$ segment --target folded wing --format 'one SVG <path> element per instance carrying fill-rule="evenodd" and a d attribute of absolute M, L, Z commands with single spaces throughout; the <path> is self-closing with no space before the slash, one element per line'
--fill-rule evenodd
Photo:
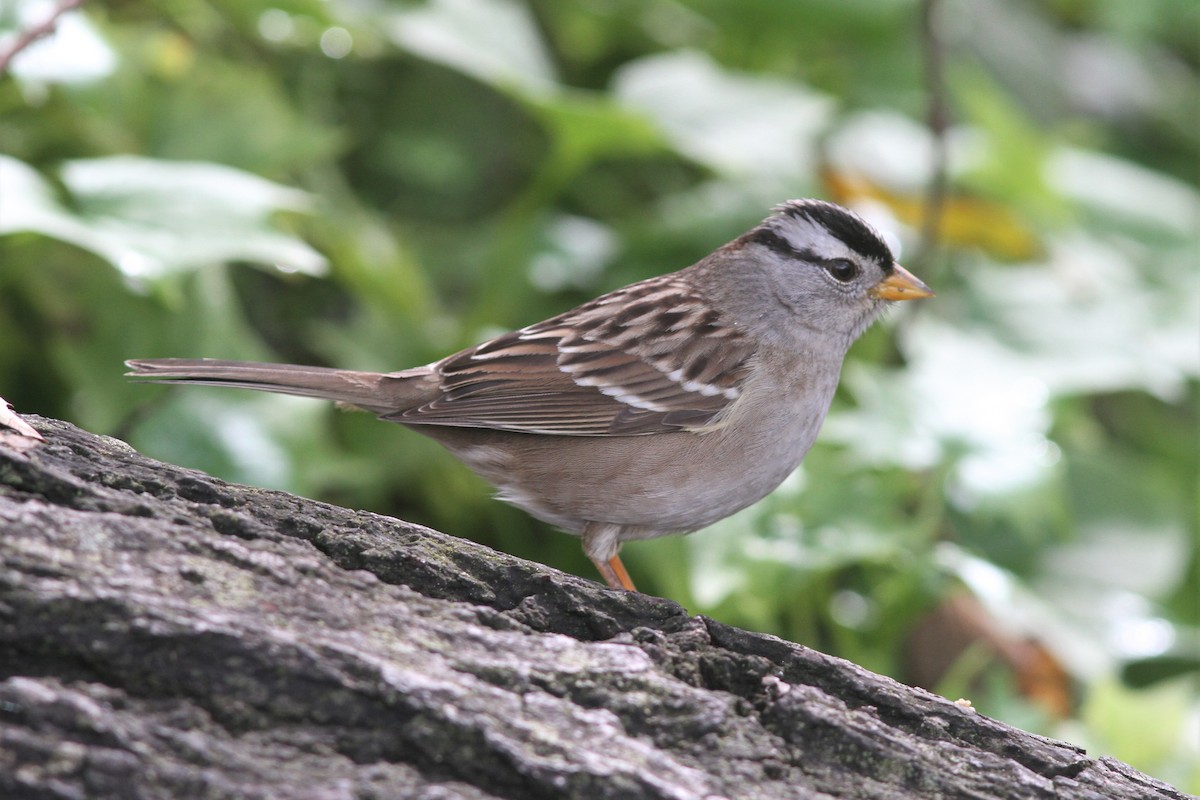
<path fill-rule="evenodd" d="M 726 324 L 679 276 L 668 275 L 618 290 L 561 315 L 451 356 L 431 366 L 441 382 L 441 394 L 426 404 L 384 417 L 405 423 L 490 428 L 533 433 L 578 436 L 626 436 L 692 429 L 718 424 L 722 413 L 738 398 L 753 361 L 753 349 L 739 330 Z"/>

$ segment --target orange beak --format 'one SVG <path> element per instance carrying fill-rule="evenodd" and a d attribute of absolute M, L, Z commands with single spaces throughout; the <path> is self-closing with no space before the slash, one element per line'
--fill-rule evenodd
<path fill-rule="evenodd" d="M 898 264 L 894 264 L 892 273 L 885 279 L 869 290 L 869 294 L 877 298 L 890 301 L 904 301 L 932 297 L 935 293 L 924 283 Z"/>

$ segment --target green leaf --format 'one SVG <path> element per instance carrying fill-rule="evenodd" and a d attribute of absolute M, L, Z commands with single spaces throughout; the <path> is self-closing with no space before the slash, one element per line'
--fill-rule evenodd
<path fill-rule="evenodd" d="M 721 173 L 784 182 L 815 171 L 817 137 L 830 122 L 834 101 L 796 82 L 727 71 L 703 53 L 684 51 L 647 57 L 627 64 L 617 71 L 613 89 L 616 98 L 631 109 L 636 109 L 656 121 L 664 133 L 679 151 Z"/>
<path fill-rule="evenodd" d="M 542 95 L 553 90 L 557 81 L 547 52 L 532 16 L 524 5 L 508 0 L 433 0 L 424 7 L 397 13 L 390 20 L 389 32 L 393 41 L 399 46 L 418 56 L 453 67 L 486 83 L 532 96 Z"/>
<path fill-rule="evenodd" d="M 1122 671 L 1122 680 L 1133 688 L 1147 688 L 1159 683 L 1189 675 L 1200 678 L 1200 648 L 1194 648 L 1192 652 L 1174 652 L 1155 657 L 1137 660 L 1126 664 Z"/>
<path fill-rule="evenodd" d="M 282 210 L 308 210 L 309 195 L 235 169 L 211 163 L 175 162 L 128 156 L 66 162 L 60 175 L 70 197 L 70 207 L 58 200 L 48 183 L 32 168 L 13 158 L 0 156 L 0 234 L 31 231 L 69 242 L 104 257 L 129 278 L 145 279 L 215 263 L 242 261 L 274 265 L 286 272 L 322 273 L 326 266 L 324 258 L 299 238 L 274 228 L 270 215 Z"/>

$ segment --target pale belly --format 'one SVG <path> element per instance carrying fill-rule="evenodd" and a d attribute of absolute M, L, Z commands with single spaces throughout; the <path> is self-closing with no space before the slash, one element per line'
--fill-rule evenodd
<path fill-rule="evenodd" d="M 498 489 L 498 496 L 544 521 L 578 535 L 589 522 L 623 525 L 622 539 L 648 538 L 674 532 L 689 532 L 703 528 L 754 503 L 776 488 L 798 465 L 816 437 L 823 414 L 815 419 L 785 419 L 761 421 L 747 433 L 725 429 L 703 434 L 679 432 L 633 437 L 561 437 L 494 431 L 412 426 L 419 432 L 431 436 Z"/>

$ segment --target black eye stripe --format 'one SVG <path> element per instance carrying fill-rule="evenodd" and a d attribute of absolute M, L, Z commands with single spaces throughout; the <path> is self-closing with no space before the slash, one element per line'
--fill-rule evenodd
<path fill-rule="evenodd" d="M 848 282 L 861 275 L 861 268 L 854 262 L 848 259 L 838 258 L 827 259 L 819 256 L 810 249 L 799 250 L 784 237 L 769 228 L 760 228 L 753 233 L 751 240 L 787 257 L 794 258 L 818 265 L 836 279 L 843 282 Z M 846 277 L 839 277 L 839 273 L 846 275 Z"/>
<path fill-rule="evenodd" d="M 783 236 L 768 228 L 760 228 L 753 232 L 750 240 L 788 257 L 822 265 L 827 260 L 819 256 L 810 249 L 799 249 Z"/>
<path fill-rule="evenodd" d="M 773 251 L 789 257 L 794 257 L 798 255 L 797 250 L 782 236 L 769 228 L 761 227 L 752 232 L 750 240 L 764 246 Z"/>
<path fill-rule="evenodd" d="M 856 262 L 874 264 L 886 275 L 892 274 L 894 261 L 891 251 L 880 235 L 856 214 L 839 206 L 817 200 L 790 200 L 773 209 L 775 214 L 737 240 L 739 244 L 754 242 L 785 256 L 807 258 L 812 253 L 799 250 L 774 229 L 781 218 L 788 217 L 814 225 L 842 243 L 857 256 Z"/>

